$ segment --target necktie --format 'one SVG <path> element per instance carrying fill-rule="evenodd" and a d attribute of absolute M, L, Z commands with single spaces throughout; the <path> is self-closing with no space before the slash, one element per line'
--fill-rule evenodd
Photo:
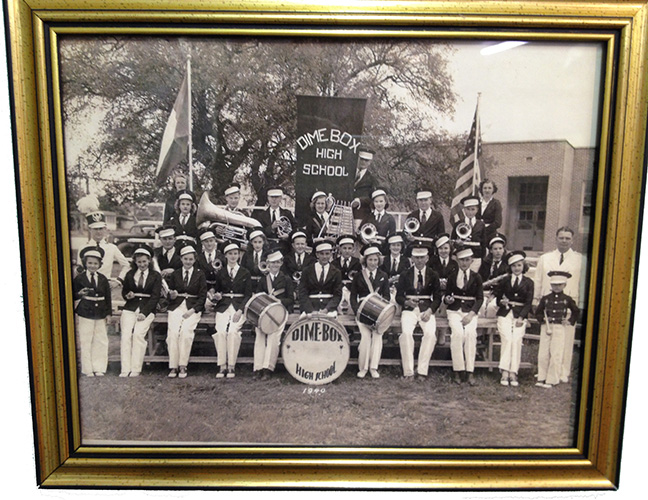
<path fill-rule="evenodd" d="M 319 280 L 320 285 L 324 283 L 324 279 L 325 269 L 323 265 L 322 267 Z"/>
<path fill-rule="evenodd" d="M 184 275 L 184 286 L 187 287 L 189 282 L 189 274 L 187 270 L 185 270 Z"/>
<path fill-rule="evenodd" d="M 517 288 L 519 284 L 519 277 L 516 277 L 514 283 L 514 288 Z"/>
<path fill-rule="evenodd" d="M 471 219 L 473 218 L 469 219 L 469 225 L 472 230 L 473 226 L 473 219 Z"/>
<path fill-rule="evenodd" d="M 167 250 L 163 250 L 163 256 L 167 261 L 169 260 L 168 256 L 168 252 Z"/>
<path fill-rule="evenodd" d="M 423 271 L 419 270 L 417 279 L 417 283 L 416 288 L 418 293 L 420 293 L 422 289 L 423 285 L 423 277 L 422 272 Z"/>
<path fill-rule="evenodd" d="M 560 259 L 559 263 L 561 266 L 564 261 L 564 255 L 562 252 L 560 255 Z"/>
<path fill-rule="evenodd" d="M 258 254 L 256 251 L 254 254 L 254 266 L 258 268 L 259 261 Z"/>
<path fill-rule="evenodd" d="M 95 273 L 93 271 L 91 274 L 91 284 L 95 289 L 97 286 L 97 282 L 95 277 Z"/>
<path fill-rule="evenodd" d="M 297 256 L 297 263 L 299 268 L 301 268 L 302 264 L 302 256 L 301 254 Z"/>
<path fill-rule="evenodd" d="M 380 223 L 382 216 L 382 215 L 383 214 L 379 213 L 376 219 L 377 219 L 377 223 Z"/>
<path fill-rule="evenodd" d="M 392 262 L 392 266 L 391 271 L 394 272 L 396 271 L 397 267 L 396 259 L 393 259 Z"/>
<path fill-rule="evenodd" d="M 465 288 L 467 284 L 468 279 L 467 274 L 467 273 L 464 269 L 463 274 L 463 284 L 462 288 Z"/>
<path fill-rule="evenodd" d="M 234 269 L 230 267 L 229 270 L 229 274 L 230 278 L 234 279 Z"/>
<path fill-rule="evenodd" d="M 186 215 L 182 215 L 181 220 L 181 225 L 184 227 L 185 226 L 187 221 L 187 217 Z"/>
<path fill-rule="evenodd" d="M 349 262 L 348 259 L 344 259 L 343 263 L 343 267 L 345 272 L 348 270 L 348 266 Z"/>
<path fill-rule="evenodd" d="M 361 174 L 362 170 L 358 169 L 360 170 L 357 170 L 356 175 L 356 182 L 361 179 Z"/>
<path fill-rule="evenodd" d="M 370 273 L 370 279 L 372 286 L 374 283 L 374 273 L 372 270 Z"/>
<path fill-rule="evenodd" d="M 497 269 L 497 263 L 495 262 L 493 262 L 491 268 L 490 274 L 492 277 L 495 273 Z"/>
<path fill-rule="evenodd" d="M 273 224 L 276 220 L 276 213 L 273 209 L 271 212 L 271 221 Z"/>
<path fill-rule="evenodd" d="M 137 288 L 143 289 L 144 287 L 144 273 L 140 273 L 140 274 L 137 286 L 139 287 Z"/>
<path fill-rule="evenodd" d="M 421 212 L 421 221 L 420 219 L 421 225 L 424 225 L 426 222 L 427 221 L 426 212 Z"/>
<path fill-rule="evenodd" d="M 442 259 L 442 265 L 444 269 L 447 265 L 447 263 L 446 259 Z"/>

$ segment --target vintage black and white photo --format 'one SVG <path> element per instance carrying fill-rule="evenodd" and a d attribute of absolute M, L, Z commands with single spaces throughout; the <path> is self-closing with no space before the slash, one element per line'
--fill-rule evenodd
<path fill-rule="evenodd" d="M 308 445 L 378 447 L 571 447 L 575 441 L 588 306 L 588 273 L 598 162 L 604 47 L 598 43 L 374 38 L 62 36 L 59 40 L 60 85 L 65 153 L 65 183 L 74 293 L 76 364 L 83 443 Z"/>

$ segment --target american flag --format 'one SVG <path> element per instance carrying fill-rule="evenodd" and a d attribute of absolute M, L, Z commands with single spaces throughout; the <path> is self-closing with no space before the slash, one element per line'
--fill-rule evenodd
<path fill-rule="evenodd" d="M 453 199 L 451 204 L 450 219 L 454 223 L 460 220 L 463 216 L 462 211 L 461 200 L 467 196 L 477 194 L 478 189 L 482 178 L 479 161 L 482 151 L 481 135 L 479 117 L 479 98 L 477 105 L 469 135 L 464 152 L 463 160 L 459 166 L 459 170 L 457 180 L 455 186 Z"/>

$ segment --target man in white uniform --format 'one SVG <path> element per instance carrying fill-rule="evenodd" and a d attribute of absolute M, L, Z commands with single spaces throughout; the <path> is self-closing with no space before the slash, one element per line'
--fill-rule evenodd
<path fill-rule="evenodd" d="M 567 271 L 571 276 L 567 281 L 564 293 L 572 297 L 580 309 L 584 310 L 585 300 L 585 293 L 584 289 L 585 283 L 586 259 L 582 254 L 572 249 L 574 232 L 571 228 L 564 226 L 557 229 L 556 238 L 557 249 L 544 254 L 539 258 L 534 277 L 534 304 L 538 303 L 541 297 L 547 295 L 551 290 L 550 281 L 548 273 L 552 271 Z M 560 377 L 560 381 L 564 383 L 568 382 L 571 370 L 575 332 L 575 325 L 567 325 L 565 329 L 565 345 Z"/>

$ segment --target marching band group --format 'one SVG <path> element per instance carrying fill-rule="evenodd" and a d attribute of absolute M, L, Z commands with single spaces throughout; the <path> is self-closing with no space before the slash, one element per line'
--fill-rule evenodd
<path fill-rule="evenodd" d="M 331 216 L 326 193 L 317 190 L 311 197 L 312 213 L 299 226 L 290 210 L 280 207 L 284 194 L 280 187 L 267 190 L 268 207 L 247 218 L 238 208 L 241 188 L 235 184 L 225 189 L 225 207 L 204 215 L 197 212 L 196 197 L 179 177 L 174 203 L 167 203 L 164 223 L 157 231 L 161 247 L 137 246 L 131 264 L 113 244 L 106 242 L 106 217 L 99 211 L 87 215 L 91 240 L 78 254 L 84 270 L 73 279 L 82 374 L 91 377 L 106 374 L 108 351 L 106 320 L 112 313 L 111 289 L 118 285 L 111 277 L 113 262 L 121 263 L 121 294 L 125 302 L 120 320 L 121 342 L 121 377 L 140 375 L 147 346 L 146 337 L 158 310 L 168 311 L 166 343 L 169 357 L 169 377 L 185 378 L 195 330 L 207 306 L 215 312 L 212 336 L 217 354 L 218 378 L 235 378 L 243 324 L 249 319 L 247 311 L 257 294 L 279 302 L 290 313 L 297 308 L 302 317 L 323 316 L 334 318 L 349 311 L 355 313 L 360 337 L 357 377 L 378 377 L 384 335 L 395 315 L 385 319 L 378 314 L 388 307 L 400 310 L 401 330 L 398 339 L 404 378 L 426 377 L 435 345 L 445 343 L 446 328 L 437 328 L 436 316 L 446 316 L 450 332 L 450 348 L 455 382 L 474 384 L 478 316 L 496 317 L 501 346 L 499 365 L 502 385 L 517 386 L 523 338 L 529 316 L 535 315 L 541 325 L 537 385 L 548 388 L 566 379 L 563 357 L 572 355 L 573 335 L 568 334 L 579 318 L 580 308 L 564 288 L 572 275 L 558 266 L 544 268 L 533 280 L 524 275 L 528 267 L 524 251 L 506 252 L 506 237 L 496 231 L 501 224 L 501 205 L 493 197 L 495 185 L 486 179 L 480 187 L 481 197 L 469 196 L 462 200 L 463 216 L 447 234 L 441 213 L 432 209 L 432 192 L 421 189 L 416 195 L 418 209 L 408 214 L 402 233 L 396 231 L 396 218 L 385 210 L 389 207 L 386 190 L 376 189 L 355 208 L 362 214 L 359 235 L 340 234 L 331 240 Z M 269 329 L 255 325 L 253 377 L 267 380 L 275 369 L 286 320 Z M 370 297 L 378 313 L 356 314 Z M 414 331 L 418 324 L 423 333 L 415 363 Z M 564 226 L 560 232 L 574 232 Z"/>

